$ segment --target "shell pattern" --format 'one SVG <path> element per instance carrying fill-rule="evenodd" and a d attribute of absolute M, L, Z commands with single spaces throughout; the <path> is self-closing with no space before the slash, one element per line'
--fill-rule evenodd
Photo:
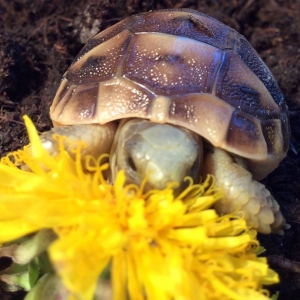
<path fill-rule="evenodd" d="M 50 111 L 54 125 L 64 125 L 97 123 L 101 124 L 125 118 L 145 118 L 154 122 L 175 124 L 189 129 L 197 133 L 214 146 L 248 159 L 251 171 L 256 179 L 261 179 L 274 169 L 285 156 L 288 149 L 289 133 L 288 111 L 282 94 L 272 74 L 245 38 L 234 30 L 214 19 L 196 11 L 185 9 L 181 10 L 164 10 L 134 15 L 118 23 L 97 35 L 87 43 L 69 69 L 64 75 Z"/>

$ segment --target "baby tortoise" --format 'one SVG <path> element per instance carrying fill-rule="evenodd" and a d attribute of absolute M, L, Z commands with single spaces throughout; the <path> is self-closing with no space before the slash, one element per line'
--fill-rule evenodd
<path fill-rule="evenodd" d="M 258 182 L 275 169 L 287 153 L 290 134 L 287 108 L 282 94 L 270 71 L 243 36 L 216 20 L 197 11 L 186 9 L 173 9 L 147 12 L 132 16 L 101 32 L 88 42 L 64 75 L 50 110 L 50 114 L 55 128 L 41 136 L 44 146 L 54 154 L 57 146 L 52 139 L 52 133 L 66 134 L 69 138 L 87 141 L 88 149 L 84 152 L 97 156 L 103 153 L 110 153 L 111 176 L 113 181 L 119 169 L 124 169 L 128 182 L 139 184 L 148 175 L 147 189 L 165 187 L 167 183 L 177 181 L 182 183 L 177 192 L 184 187 L 183 179 L 189 175 L 197 182 L 207 174 L 214 174 L 217 185 L 225 189 L 225 197 L 214 206 L 220 214 L 243 210 L 248 223 L 262 233 L 281 232 L 286 226 L 278 204 L 264 185 Z"/>

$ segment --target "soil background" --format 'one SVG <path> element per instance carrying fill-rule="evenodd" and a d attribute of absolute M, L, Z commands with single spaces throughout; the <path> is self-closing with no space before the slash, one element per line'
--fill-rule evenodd
<path fill-rule="evenodd" d="M 300 145 L 300 0 L 200 0 L 196 1 L 148 0 L 72 0 L 0 0 L 0 157 L 28 143 L 26 132 L 21 116 L 28 113 L 41 133 L 52 127 L 49 115 L 49 108 L 62 76 L 78 52 L 92 36 L 131 14 L 165 8 L 190 8 L 206 13 L 237 30 L 247 38 L 271 70 L 284 94 L 290 111 L 291 137 L 292 145 L 285 160 L 281 164 L 264 182 L 281 206 L 282 211 L 291 227 L 283 236 L 277 235 L 258 236 L 265 249 L 269 263 L 280 275 L 281 283 L 270 288 L 272 293 L 279 291 L 279 299 L 295 300 L 300 298 Z M 24 293 L 5 293 L 0 287 L 0 299 L 23 299 Z"/>

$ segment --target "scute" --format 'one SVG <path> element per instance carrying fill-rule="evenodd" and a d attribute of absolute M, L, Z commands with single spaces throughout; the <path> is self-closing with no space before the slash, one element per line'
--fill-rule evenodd
<path fill-rule="evenodd" d="M 181 95 L 191 93 L 212 92 L 213 84 L 221 61 L 220 59 L 222 55 L 220 50 L 216 48 L 206 44 L 182 37 L 166 34 L 148 33 L 146 34 L 136 34 L 132 39 L 128 48 L 128 54 L 124 66 L 124 75 L 131 80 L 141 85 L 146 87 L 158 95 Z"/>
<path fill-rule="evenodd" d="M 119 119 L 128 118 L 144 118 L 160 123 L 169 123 L 185 127 L 199 134 L 213 145 L 248 159 L 250 168 L 255 178 L 261 179 L 274 169 L 286 154 L 288 147 L 289 133 L 288 112 L 283 97 L 272 74 L 254 50 L 242 35 L 214 19 L 196 11 L 185 9 L 163 10 L 135 15 L 120 22 L 95 36 L 81 51 L 65 75 L 50 110 L 51 117 L 55 125 L 68 125 L 84 123 L 98 123 L 102 124 Z"/>

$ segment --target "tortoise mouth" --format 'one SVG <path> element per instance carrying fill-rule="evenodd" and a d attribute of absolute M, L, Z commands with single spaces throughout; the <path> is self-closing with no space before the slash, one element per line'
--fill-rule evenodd
<path fill-rule="evenodd" d="M 199 182 L 200 171 L 203 154 L 202 140 L 198 135 L 184 128 L 172 125 L 154 123 L 147 120 L 134 119 L 125 123 L 121 123 L 117 133 L 111 155 L 112 179 L 115 180 L 116 175 L 119 170 L 125 170 L 126 178 L 127 183 L 134 183 L 140 185 L 145 178 L 148 178 L 144 189 L 163 189 L 170 183 L 178 183 L 177 191 L 181 191 L 186 185 L 184 178 L 189 175 L 194 181 Z"/>

